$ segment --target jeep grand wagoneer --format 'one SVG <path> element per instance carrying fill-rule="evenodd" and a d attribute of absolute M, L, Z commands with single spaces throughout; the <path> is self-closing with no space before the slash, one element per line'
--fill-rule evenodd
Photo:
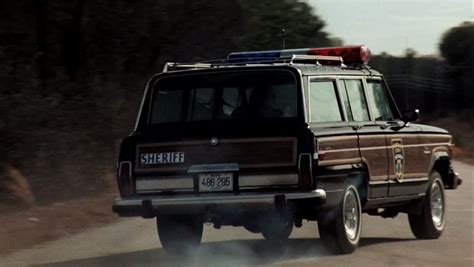
<path fill-rule="evenodd" d="M 117 171 L 120 196 L 114 201 L 113 210 L 121 216 L 156 217 L 159 237 L 164 248 L 169 251 L 181 251 L 187 247 L 197 246 L 201 241 L 204 223 L 212 223 L 217 230 L 223 225 L 242 226 L 253 233 L 261 233 L 267 240 L 282 241 L 287 239 L 294 227 L 301 227 L 303 220 L 317 221 L 321 239 L 326 248 L 335 253 L 351 253 L 359 244 L 362 213 L 392 218 L 401 212 L 407 213 L 412 231 L 419 239 L 434 239 L 440 236 L 445 226 L 445 189 L 454 189 L 462 182 L 453 171 L 450 162 L 451 136 L 443 129 L 412 123 L 418 116 L 417 110 L 400 113 L 381 74 L 367 66 L 370 51 L 364 46 L 347 47 L 232 53 L 223 61 L 208 63 L 168 63 L 163 72 L 152 77 L 147 84 L 135 129 L 121 144 Z"/>

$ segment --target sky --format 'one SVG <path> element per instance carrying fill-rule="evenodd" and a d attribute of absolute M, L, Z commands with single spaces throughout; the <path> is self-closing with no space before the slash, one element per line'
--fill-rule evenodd
<path fill-rule="evenodd" d="M 374 54 L 385 52 L 394 55 L 402 55 L 406 48 L 413 48 L 421 55 L 438 55 L 438 45 L 442 34 L 451 27 L 459 25 L 463 21 L 474 21 L 474 0 L 305 0 L 315 9 L 315 13 L 321 17 L 326 23 L 325 30 L 335 37 L 341 38 L 345 44 L 366 44 Z"/>

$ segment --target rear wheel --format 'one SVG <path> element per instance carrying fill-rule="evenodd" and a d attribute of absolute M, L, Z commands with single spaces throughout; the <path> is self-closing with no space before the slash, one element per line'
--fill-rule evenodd
<path fill-rule="evenodd" d="M 163 247 L 167 252 L 174 253 L 183 253 L 190 252 L 198 248 L 202 239 L 203 229 L 203 221 L 191 216 L 171 216 L 167 215 L 165 216 L 160 216 L 157 220 L 157 227 L 159 238 Z"/>
<path fill-rule="evenodd" d="M 425 196 L 423 200 L 421 214 L 409 214 L 408 216 L 411 230 L 418 239 L 436 239 L 440 237 L 444 229 L 445 223 L 445 193 L 443 183 L 441 179 L 441 175 L 436 171 L 431 174 L 431 181 Z"/>
<path fill-rule="evenodd" d="M 337 207 L 322 214 L 318 222 L 318 226 L 320 237 L 325 248 L 330 252 L 336 254 L 345 254 L 352 253 L 358 246 L 360 238 L 361 226 L 361 206 L 360 197 L 357 189 L 354 185 L 350 184 L 345 187 L 342 199 L 341 200 Z"/>

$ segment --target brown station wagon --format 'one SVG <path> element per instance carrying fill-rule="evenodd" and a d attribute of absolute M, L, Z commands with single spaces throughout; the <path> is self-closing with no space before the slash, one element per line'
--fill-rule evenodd
<path fill-rule="evenodd" d="M 114 200 L 113 209 L 119 216 L 140 216 L 144 218 L 157 218 L 158 234 L 164 249 L 175 252 L 200 245 L 204 223 L 212 223 L 217 230 L 223 225 L 242 226 L 254 233 L 261 233 L 266 239 L 281 242 L 289 237 L 294 227 L 302 227 L 302 220 L 317 221 L 322 242 L 329 251 L 336 253 L 352 253 L 360 241 L 361 213 L 385 217 L 395 217 L 399 212 L 407 213 L 412 233 L 419 239 L 436 239 L 442 234 L 446 221 L 445 189 L 455 189 L 461 182 L 451 166 L 451 136 L 444 129 L 413 123 L 418 117 L 418 111 L 400 112 L 381 74 L 367 66 L 369 51 L 364 45 L 338 48 L 324 48 L 232 53 L 223 61 L 184 64 L 168 62 L 163 72 L 152 77 L 147 84 L 135 129 L 121 144 L 117 171 L 120 197 Z"/>

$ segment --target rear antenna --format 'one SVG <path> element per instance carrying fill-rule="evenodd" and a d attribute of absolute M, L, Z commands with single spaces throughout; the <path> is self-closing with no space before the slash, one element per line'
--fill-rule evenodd
<path fill-rule="evenodd" d="M 281 32 L 282 42 L 282 49 L 285 49 L 286 48 L 286 44 L 285 40 L 286 36 L 286 32 L 285 28 L 282 28 Z"/>

